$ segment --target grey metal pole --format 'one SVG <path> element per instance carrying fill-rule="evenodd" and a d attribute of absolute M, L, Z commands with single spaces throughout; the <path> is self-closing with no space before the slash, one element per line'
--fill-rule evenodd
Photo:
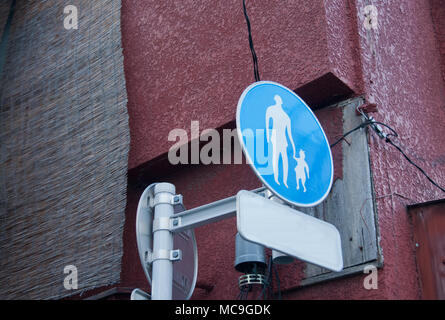
<path fill-rule="evenodd" d="M 173 248 L 173 233 L 169 230 L 162 229 L 154 231 L 153 236 L 153 255 L 151 296 L 153 300 L 172 300 L 173 273 L 173 263 L 170 259 L 170 253 Z M 155 201 L 154 216 L 155 222 L 157 219 L 161 220 L 170 219 L 174 213 L 174 209 L 171 200 L 175 193 L 175 185 L 168 183 L 158 183 L 154 188 L 154 195 Z"/>

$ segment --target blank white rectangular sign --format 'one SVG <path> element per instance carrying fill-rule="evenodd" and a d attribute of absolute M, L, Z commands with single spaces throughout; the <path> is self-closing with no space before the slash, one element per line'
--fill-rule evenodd
<path fill-rule="evenodd" d="M 338 272 L 343 269 L 343 262 L 340 235 L 336 227 L 331 224 L 298 211 L 248 191 L 242 190 L 237 195 L 237 225 L 238 231 L 243 238 L 250 241 L 261 244 L 269 248 L 277 250 L 301 260 Z"/>

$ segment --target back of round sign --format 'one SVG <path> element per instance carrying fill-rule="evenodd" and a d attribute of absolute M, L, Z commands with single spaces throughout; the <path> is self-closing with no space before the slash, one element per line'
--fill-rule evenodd
<path fill-rule="evenodd" d="M 189 229 L 176 234 L 173 239 L 174 245 L 174 249 L 178 249 L 182 251 L 182 259 L 178 261 L 173 261 L 173 279 L 172 298 L 175 300 L 189 300 L 194 290 L 197 278 L 198 264 L 197 246 L 195 236 L 193 230 Z M 149 261 L 149 257 L 151 257 L 153 252 L 153 224 L 154 210 L 150 203 L 154 196 L 154 186 L 157 184 L 150 184 L 144 191 L 139 201 L 137 210 L 136 223 L 136 234 L 138 250 L 142 266 L 147 279 L 151 285 L 152 277 L 152 265 Z M 177 213 L 186 210 L 182 207 Z"/>

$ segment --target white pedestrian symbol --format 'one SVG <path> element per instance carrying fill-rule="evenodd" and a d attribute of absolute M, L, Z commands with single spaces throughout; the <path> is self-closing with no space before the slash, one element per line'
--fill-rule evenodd
<path fill-rule="evenodd" d="M 289 188 L 287 184 L 288 172 L 287 142 L 286 133 L 292 145 L 294 158 L 296 158 L 296 151 L 291 132 L 291 121 L 289 117 L 282 108 L 282 100 L 279 95 L 275 95 L 274 98 L 276 104 L 268 107 L 266 111 L 266 128 L 267 142 L 272 144 L 272 151 L 274 178 L 276 183 L 280 185 L 278 180 L 279 170 L 279 159 L 281 155 L 283 166 L 283 181 L 285 186 Z M 270 120 L 272 120 L 272 130 L 269 129 Z"/>
<path fill-rule="evenodd" d="M 297 162 L 295 169 L 297 190 L 300 190 L 300 181 L 303 188 L 303 192 L 307 191 L 305 184 L 307 179 L 309 179 L 309 167 L 305 159 L 306 155 L 304 150 L 300 149 L 299 154 L 299 158 L 296 157 L 296 150 L 291 131 L 291 120 L 282 107 L 283 102 L 279 95 L 275 95 L 274 98 L 276 104 L 268 107 L 266 111 L 266 128 L 267 142 L 272 144 L 272 162 L 275 182 L 280 185 L 279 178 L 279 160 L 281 156 L 283 167 L 283 181 L 285 186 L 289 188 L 287 183 L 288 175 L 288 163 L 287 148 L 288 146 L 286 134 L 293 148 L 293 157 Z M 270 129 L 270 122 L 272 119 L 272 129 Z"/>
<path fill-rule="evenodd" d="M 304 150 L 300 150 L 299 154 L 301 158 L 294 158 L 297 162 L 297 166 L 295 167 L 297 190 L 299 190 L 299 186 L 300 180 L 304 190 L 302 191 L 306 192 L 305 181 L 306 183 L 306 173 L 309 180 L 309 168 L 305 160 L 305 154 Z"/>

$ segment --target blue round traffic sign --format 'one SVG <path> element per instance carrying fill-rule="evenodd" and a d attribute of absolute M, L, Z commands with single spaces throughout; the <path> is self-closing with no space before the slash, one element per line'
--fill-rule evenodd
<path fill-rule="evenodd" d="M 259 81 L 247 87 L 239 99 L 237 111 L 237 129 L 239 140 L 247 160 L 264 185 L 276 195 L 288 203 L 303 207 L 315 206 L 325 199 L 331 188 L 333 180 L 333 163 L 331 151 L 327 138 L 319 122 L 313 112 L 302 99 L 291 90 L 277 83 L 268 81 Z"/>

